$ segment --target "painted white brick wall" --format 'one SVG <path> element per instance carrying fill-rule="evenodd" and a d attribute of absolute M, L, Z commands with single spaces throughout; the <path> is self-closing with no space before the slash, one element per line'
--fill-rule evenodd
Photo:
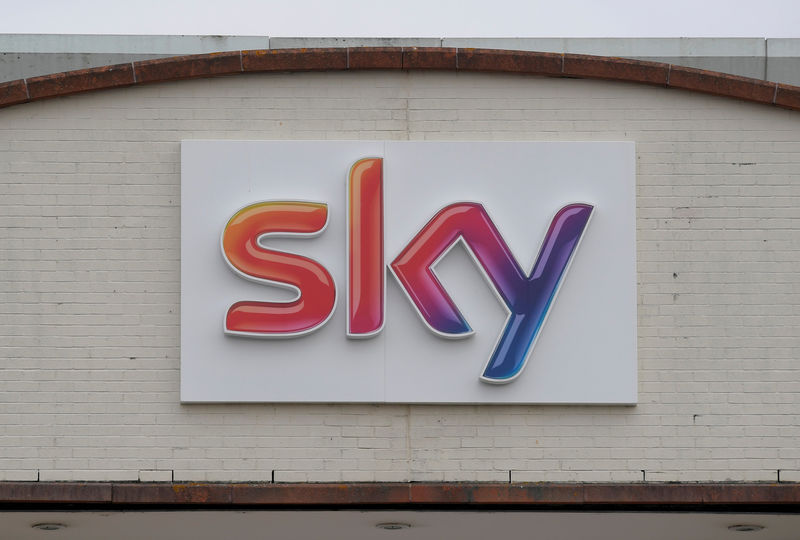
<path fill-rule="evenodd" d="M 800 117 L 796 112 L 660 88 L 594 81 L 456 73 L 318 73 L 242 76 L 155 85 L 57 99 L 0 110 L 0 480 L 353 481 L 767 481 L 800 479 Z M 637 142 L 640 403 L 637 407 L 324 405 L 180 405 L 179 400 L 179 140 L 194 139 L 630 140 Z"/>

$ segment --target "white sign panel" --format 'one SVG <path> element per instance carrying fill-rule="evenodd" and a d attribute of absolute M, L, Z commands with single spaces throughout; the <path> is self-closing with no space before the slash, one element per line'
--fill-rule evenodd
<path fill-rule="evenodd" d="M 181 400 L 185 402 L 312 402 L 634 404 L 637 398 L 635 237 L 635 155 L 633 142 L 457 142 L 273 141 L 184 141 L 182 145 L 181 292 Z"/>

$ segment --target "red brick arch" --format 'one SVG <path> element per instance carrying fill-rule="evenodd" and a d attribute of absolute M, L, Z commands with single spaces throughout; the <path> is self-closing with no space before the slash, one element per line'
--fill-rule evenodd
<path fill-rule="evenodd" d="M 71 94 L 157 82 L 247 73 L 268 72 L 379 70 L 426 70 L 513 73 L 553 77 L 599 79 L 663 86 L 733 98 L 800 111 L 800 87 L 669 64 L 599 56 L 488 49 L 426 48 L 376 48 L 341 48 L 254 50 L 183 56 L 113 65 L 16 80 L 0 84 L 0 107 L 4 107 Z"/>

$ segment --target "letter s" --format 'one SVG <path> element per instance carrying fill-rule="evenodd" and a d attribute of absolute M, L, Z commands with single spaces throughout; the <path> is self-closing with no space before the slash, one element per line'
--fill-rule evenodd
<path fill-rule="evenodd" d="M 224 330 L 226 334 L 254 337 L 293 337 L 303 335 L 320 328 L 332 315 L 336 302 L 336 287 L 331 275 L 320 263 L 306 257 L 265 248 L 261 242 L 268 237 L 312 237 L 321 234 L 327 226 L 328 216 L 327 205 L 322 203 L 283 201 L 269 201 L 249 205 L 233 215 L 224 228 L 221 240 L 223 257 L 234 272 L 246 279 L 260 283 L 289 288 L 297 293 L 297 298 L 287 302 L 238 301 L 229 308 L 225 317 Z"/>

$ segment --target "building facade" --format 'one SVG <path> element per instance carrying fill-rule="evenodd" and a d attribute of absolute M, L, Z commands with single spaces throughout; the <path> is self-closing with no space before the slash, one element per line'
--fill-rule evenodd
<path fill-rule="evenodd" d="M 800 89 L 789 85 L 664 63 L 566 53 L 440 47 L 348 47 L 249 50 L 135 61 L 67 73 L 30 77 L 0 84 L 1 272 L 0 493 L 6 505 L 65 504 L 104 507 L 135 504 L 388 506 L 407 509 L 428 505 L 568 506 L 579 510 L 650 505 L 654 508 L 797 510 L 800 475 L 800 333 L 800 212 Z M 390 403 L 181 403 L 181 140 L 265 140 L 633 142 L 635 146 L 636 323 L 638 402 L 634 405 L 507 405 Z"/>

